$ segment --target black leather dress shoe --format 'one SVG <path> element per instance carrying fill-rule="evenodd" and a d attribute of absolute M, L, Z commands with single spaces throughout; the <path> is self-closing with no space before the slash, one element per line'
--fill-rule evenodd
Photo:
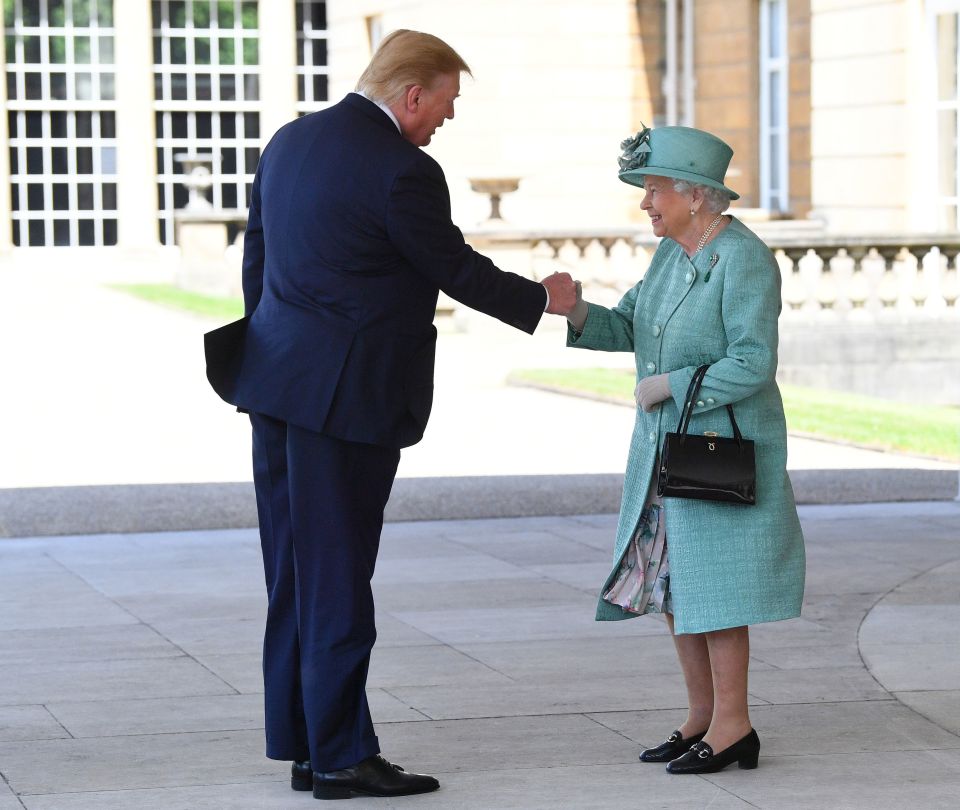
<path fill-rule="evenodd" d="M 673 774 L 692 774 L 713 773 L 721 770 L 736 761 L 740 769 L 752 769 L 757 767 L 760 747 L 760 742 L 757 733 L 752 729 L 746 736 L 716 755 L 710 745 L 702 741 L 696 744 L 685 754 L 667 765 L 666 771 Z"/>
<path fill-rule="evenodd" d="M 379 754 L 366 759 L 351 767 L 329 772 L 313 772 L 313 797 L 319 799 L 347 799 L 356 796 L 390 797 L 426 793 L 438 789 L 439 783 L 434 777 L 404 772 L 401 768 L 390 763 Z"/>
<path fill-rule="evenodd" d="M 291 769 L 291 786 L 294 791 L 308 791 L 312 789 L 313 783 L 313 774 L 311 764 L 309 760 L 304 760 L 300 761 L 293 761 Z"/>
<path fill-rule="evenodd" d="M 639 756 L 640 761 L 656 763 L 670 762 L 688 751 L 692 745 L 702 740 L 706 732 L 691 736 L 684 739 L 679 730 L 675 730 L 667 740 L 658 746 L 643 750 Z"/>

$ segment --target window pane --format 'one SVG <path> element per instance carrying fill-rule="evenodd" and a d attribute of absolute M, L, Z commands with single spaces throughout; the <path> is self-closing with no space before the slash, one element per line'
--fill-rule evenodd
<path fill-rule="evenodd" d="M 87 27 L 90 25 L 91 13 L 91 6 L 92 0 L 72 0 L 73 16 L 73 25 L 76 27 Z"/>
<path fill-rule="evenodd" d="M 69 173 L 68 154 L 68 149 L 65 147 L 53 147 L 51 150 L 51 172 L 54 174 L 60 174 L 65 175 Z"/>
<path fill-rule="evenodd" d="M 233 0 L 219 0 L 218 4 L 218 23 L 220 28 L 234 28 L 234 5 Z"/>
<path fill-rule="evenodd" d="M 51 36 L 49 42 L 51 62 L 57 64 L 64 64 L 66 61 L 66 38 L 63 36 Z"/>
<path fill-rule="evenodd" d="M 113 25 L 113 4 L 112 0 L 98 0 L 97 6 L 98 10 L 98 21 L 100 26 L 109 27 Z"/>
<path fill-rule="evenodd" d="M 939 192 L 941 196 L 953 197 L 958 193 L 957 162 L 957 131 L 958 119 L 956 109 L 950 110 L 941 110 L 938 116 L 939 132 L 938 145 L 939 151 L 938 158 Z"/>
<path fill-rule="evenodd" d="M 958 14 L 943 14 L 937 16 L 937 32 L 938 48 L 937 59 L 939 100 L 953 101 L 957 98 L 958 25 Z"/>
<path fill-rule="evenodd" d="M 91 183 L 79 183 L 77 187 L 78 199 L 78 208 L 81 210 L 93 210 L 95 205 L 94 192 L 94 185 Z"/>
<path fill-rule="evenodd" d="M 219 63 L 222 65 L 231 65 L 235 64 L 235 54 L 234 39 L 219 38 Z"/>
<path fill-rule="evenodd" d="M 195 53 L 194 63 L 200 65 L 211 65 L 210 37 L 199 37 L 194 40 Z"/>
<path fill-rule="evenodd" d="M 33 210 L 42 211 L 44 208 L 44 200 L 43 185 L 40 183 L 29 183 L 27 186 L 27 206 L 28 210 Z"/>
<path fill-rule="evenodd" d="M 54 210 L 69 210 L 69 186 L 65 183 L 53 183 L 53 206 Z"/>
<path fill-rule="evenodd" d="M 253 38 L 245 38 L 243 41 L 244 65 L 258 65 L 258 40 Z"/>
<path fill-rule="evenodd" d="M 29 111 L 25 113 L 26 135 L 29 138 L 41 138 L 43 135 L 42 121 L 43 123 L 42 113 L 37 111 Z"/>
<path fill-rule="evenodd" d="M 89 147 L 80 147 L 76 149 L 76 170 L 78 174 L 93 174 L 93 149 Z"/>
<path fill-rule="evenodd" d="M 99 52 L 100 56 L 99 60 L 101 64 L 114 64 L 114 42 L 113 37 L 99 37 Z"/>
<path fill-rule="evenodd" d="M 116 138 L 116 120 L 115 113 L 111 112 L 102 112 L 100 115 L 100 121 L 101 137 L 106 138 Z"/>
<path fill-rule="evenodd" d="M 62 27 L 65 23 L 65 0 L 48 0 L 48 17 L 49 25 L 56 27 Z"/>
<path fill-rule="evenodd" d="M 102 147 L 100 151 L 101 167 L 101 173 L 109 175 L 116 174 L 116 147 Z"/>
<path fill-rule="evenodd" d="M 257 29 L 257 2 L 243 2 L 241 7 L 242 25 L 243 29 Z"/>
<path fill-rule="evenodd" d="M 45 226 L 43 220 L 29 220 L 28 225 L 28 244 L 31 246 L 43 246 L 45 243 Z"/>
<path fill-rule="evenodd" d="M 91 53 L 90 38 L 85 36 L 74 37 L 74 61 L 78 63 L 89 64 L 91 60 Z"/>
<path fill-rule="evenodd" d="M 113 73 L 100 73 L 100 96 L 101 100 L 115 100 L 115 78 Z"/>
<path fill-rule="evenodd" d="M 79 100 L 93 100 L 93 86 L 92 75 L 88 73 L 78 73 L 75 77 L 75 87 L 76 93 L 75 97 Z"/>
<path fill-rule="evenodd" d="M 76 115 L 76 135 L 80 138 L 88 138 L 92 137 L 92 112 L 78 112 Z"/>
<path fill-rule="evenodd" d="M 209 27 L 211 16 L 209 3 L 205 0 L 195 0 L 193 6 L 193 19 L 194 27 L 198 29 L 204 29 Z"/>
<path fill-rule="evenodd" d="M 50 112 L 51 132 L 51 136 L 58 139 L 67 137 L 68 132 L 67 125 L 67 112 Z"/>
<path fill-rule="evenodd" d="M 181 0 L 170 0 L 169 5 L 169 23 L 171 27 L 181 29 L 186 27 L 186 3 Z"/>
<path fill-rule="evenodd" d="M 69 220 L 58 219 L 53 221 L 54 231 L 54 246 L 70 246 Z"/>
<path fill-rule="evenodd" d="M 28 63 L 41 63 L 41 58 L 40 36 L 24 36 L 23 41 L 24 61 Z"/>
<path fill-rule="evenodd" d="M 95 222 L 92 220 L 78 220 L 79 244 L 82 246 L 91 246 L 95 245 Z"/>
<path fill-rule="evenodd" d="M 29 100 L 38 100 L 42 98 L 42 91 L 41 74 L 37 73 L 24 73 L 25 85 L 25 97 Z M 16 74 L 10 73 L 7 77 L 14 79 Z M 16 98 L 15 94 L 10 97 Z"/>
<path fill-rule="evenodd" d="M 170 59 L 173 64 L 186 64 L 187 60 L 186 51 L 186 39 L 181 37 L 175 37 L 170 39 Z"/>
<path fill-rule="evenodd" d="M 103 209 L 108 210 L 117 210 L 117 185 L 114 183 L 104 183 L 102 186 Z"/>
<path fill-rule="evenodd" d="M 29 147 L 26 149 L 27 169 L 27 174 L 34 175 L 43 174 L 43 160 L 42 149 L 39 147 Z"/>

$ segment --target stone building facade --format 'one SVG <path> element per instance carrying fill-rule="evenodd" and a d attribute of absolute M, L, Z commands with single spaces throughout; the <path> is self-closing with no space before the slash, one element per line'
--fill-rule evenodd
<path fill-rule="evenodd" d="M 4 38 L 0 42 L 0 250 L 66 246 L 112 247 L 161 252 L 176 245 L 178 213 L 190 202 L 183 175 L 207 156 L 204 196 L 224 222 L 241 219 L 260 148 L 282 122 L 337 100 L 350 89 L 382 35 L 401 26 L 434 32 L 454 45 L 473 68 L 474 78 L 464 81 L 457 112 L 429 148 L 447 171 L 457 221 L 468 228 L 486 218 L 490 202 L 471 190 L 470 179 L 515 178 L 520 188 L 502 199 L 506 221 L 527 228 L 643 226 L 637 192 L 615 181 L 618 143 L 643 124 L 692 124 L 718 133 L 736 150 L 729 181 L 743 195 L 738 207 L 745 217 L 818 221 L 826 232 L 857 234 L 955 231 L 958 227 L 958 0 L 528 0 L 329 0 L 2 0 Z"/>

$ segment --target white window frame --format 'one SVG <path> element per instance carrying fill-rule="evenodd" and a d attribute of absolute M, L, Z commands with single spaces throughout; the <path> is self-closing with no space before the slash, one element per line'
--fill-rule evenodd
<path fill-rule="evenodd" d="M 935 201 L 936 209 L 933 220 L 946 230 L 960 230 L 960 0 L 931 0 L 926 6 L 927 22 L 927 31 L 930 59 L 928 65 L 930 79 L 929 83 L 928 110 L 923 113 L 930 121 L 929 161 L 927 170 L 929 195 Z M 942 15 L 957 15 L 958 33 L 958 43 L 957 52 L 954 56 L 957 73 L 957 84 L 954 97 L 948 100 L 940 100 L 938 63 L 939 57 L 938 20 Z M 954 165 L 956 170 L 953 185 L 953 195 L 942 195 L 940 182 L 941 169 L 938 158 L 941 153 L 939 120 L 941 112 L 951 110 L 957 113 L 954 135 Z M 954 206 L 954 222 L 943 221 L 943 209 L 947 206 Z"/>
<path fill-rule="evenodd" d="M 209 191 L 214 211 L 235 213 L 246 209 L 261 141 L 258 124 L 253 135 L 245 124 L 247 114 L 259 116 L 261 105 L 259 27 L 249 28 L 242 28 L 242 7 L 251 0 L 230 0 L 234 8 L 234 26 L 228 29 L 220 29 L 214 4 L 208 28 L 194 28 L 193 7 L 210 0 L 186 0 L 186 28 L 174 28 L 170 16 L 169 0 L 156 0 L 153 5 L 160 13 L 160 20 L 152 19 L 153 37 L 159 40 L 159 59 L 154 61 L 155 86 L 159 82 L 162 95 L 154 98 L 154 108 L 163 131 L 157 131 L 158 169 L 158 193 L 162 189 L 162 206 L 158 200 L 162 242 L 167 245 L 175 244 L 175 211 L 186 206 L 187 193 L 183 185 L 184 174 L 176 159 L 177 155 L 188 153 L 211 153 L 214 157 L 211 169 L 213 183 Z M 194 76 L 208 73 L 211 77 L 211 99 L 196 99 Z M 219 100 L 221 77 L 233 77 L 235 81 L 235 99 Z M 233 63 L 219 64 L 219 40 L 233 41 Z M 200 139 L 197 131 L 197 114 L 211 114 L 211 136 Z M 196 62 L 197 39 L 210 41 L 210 64 Z M 185 76 L 187 99 L 173 99 L 173 76 Z M 175 38 L 185 40 L 185 63 L 173 63 L 172 45 Z M 257 42 L 257 63 L 248 65 L 244 58 L 244 42 L 251 39 Z M 219 160 L 225 150 L 233 150 L 236 161 L 235 171 L 226 174 Z M 185 113 L 187 127 L 186 136 L 172 136 L 173 117 Z M 233 116 L 236 135 L 228 138 L 222 134 L 220 123 L 223 116 Z M 229 185 L 236 194 L 236 206 L 224 207 L 224 192 Z M 181 197 L 181 205 L 176 205 L 176 197 Z M 265 11 L 261 2 L 258 12 Z"/>
<path fill-rule="evenodd" d="M 17 98 L 6 98 L 3 114 L 16 117 L 16 136 L 9 134 L 8 147 L 16 159 L 16 172 L 1 182 L 9 182 L 18 210 L 11 210 L 11 222 L 17 247 L 101 247 L 116 244 L 118 224 L 117 197 L 117 139 L 103 136 L 101 114 L 113 113 L 116 126 L 115 73 L 115 30 L 113 25 L 101 25 L 96 12 L 88 25 L 74 25 L 71 4 L 67 5 L 63 25 L 52 24 L 47 0 L 40 0 L 38 25 L 27 25 L 23 13 L 23 0 L 14 0 L 13 19 L 4 20 L 3 33 L 16 44 L 7 49 L 5 75 L 14 77 Z M 26 62 L 25 37 L 39 37 L 40 62 Z M 40 98 L 26 99 L 26 74 L 40 75 Z M 64 39 L 64 62 L 51 62 L 50 43 L 56 36 Z M 91 134 L 80 139 L 77 135 L 77 114 L 91 114 Z M 53 99 L 51 75 L 64 74 L 66 98 Z M 75 41 L 89 39 L 89 62 L 76 62 Z M 28 203 L 31 186 L 42 188 L 43 208 L 30 210 Z M 52 115 L 65 114 L 66 134 L 53 138 Z M 30 245 L 31 222 L 41 222 L 44 234 L 42 245 Z M 79 149 L 90 149 L 90 171 L 80 174 L 77 160 Z M 27 118 L 39 114 L 41 127 L 40 136 L 27 135 Z M 54 172 L 54 149 L 66 151 L 66 171 Z M 66 186 L 67 207 L 53 208 L 56 188 Z M 30 154 L 41 156 L 42 173 L 28 173 L 28 162 Z M 90 97 L 83 98 L 77 92 L 79 78 L 89 76 Z M 91 186 L 90 207 L 81 208 L 81 188 Z M 113 208 L 104 210 L 105 186 L 112 185 Z M 81 245 L 81 225 L 92 227 L 92 239 Z M 101 62 L 101 41 L 110 49 L 109 62 Z"/>
<path fill-rule="evenodd" d="M 297 64 L 298 86 L 297 110 L 300 115 L 330 106 L 329 94 L 329 45 L 327 29 L 318 29 L 313 27 L 311 15 L 307 13 L 314 0 L 294 0 L 303 11 L 303 25 L 296 31 L 298 54 Z M 320 40 L 327 41 L 327 59 L 325 64 L 315 64 L 313 60 L 313 44 Z M 318 98 L 314 92 L 314 81 L 315 76 L 327 76 L 326 98 Z"/>
<path fill-rule="evenodd" d="M 765 209 L 785 212 L 789 210 L 789 125 L 788 120 L 789 82 L 789 64 L 787 36 L 789 16 L 787 12 L 787 0 L 760 0 L 760 100 L 759 142 L 760 170 L 760 206 Z M 779 25 L 774 28 L 771 22 L 771 14 L 780 14 Z M 777 188 L 773 186 L 774 166 L 780 182 Z M 775 152 L 770 144 L 775 135 L 778 139 L 778 147 Z M 775 30 L 778 34 L 777 43 L 771 42 Z M 777 104 L 772 103 L 776 86 Z"/>

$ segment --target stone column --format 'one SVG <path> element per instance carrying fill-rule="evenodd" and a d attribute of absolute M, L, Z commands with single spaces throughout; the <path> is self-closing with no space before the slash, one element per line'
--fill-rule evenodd
<path fill-rule="evenodd" d="M 155 151 L 156 135 L 154 117 L 153 62 L 151 4 L 142 0 L 138 2 L 114 2 L 117 117 L 118 244 L 121 248 L 148 249 L 159 247 L 156 155 Z"/>
<path fill-rule="evenodd" d="M 296 21 L 294 0 L 261 0 L 258 14 L 260 77 L 260 130 L 263 143 L 267 142 L 278 128 L 296 117 L 297 87 Z"/>
<path fill-rule="evenodd" d="M 12 233 L 11 200 L 10 193 L 9 136 L 7 122 L 6 106 L 5 49 L 5 37 L 0 36 L 0 113 L 0 170 L 0 254 L 7 253 L 12 246 Z M 0 18 L 0 30 L 4 27 L 5 21 Z"/>

